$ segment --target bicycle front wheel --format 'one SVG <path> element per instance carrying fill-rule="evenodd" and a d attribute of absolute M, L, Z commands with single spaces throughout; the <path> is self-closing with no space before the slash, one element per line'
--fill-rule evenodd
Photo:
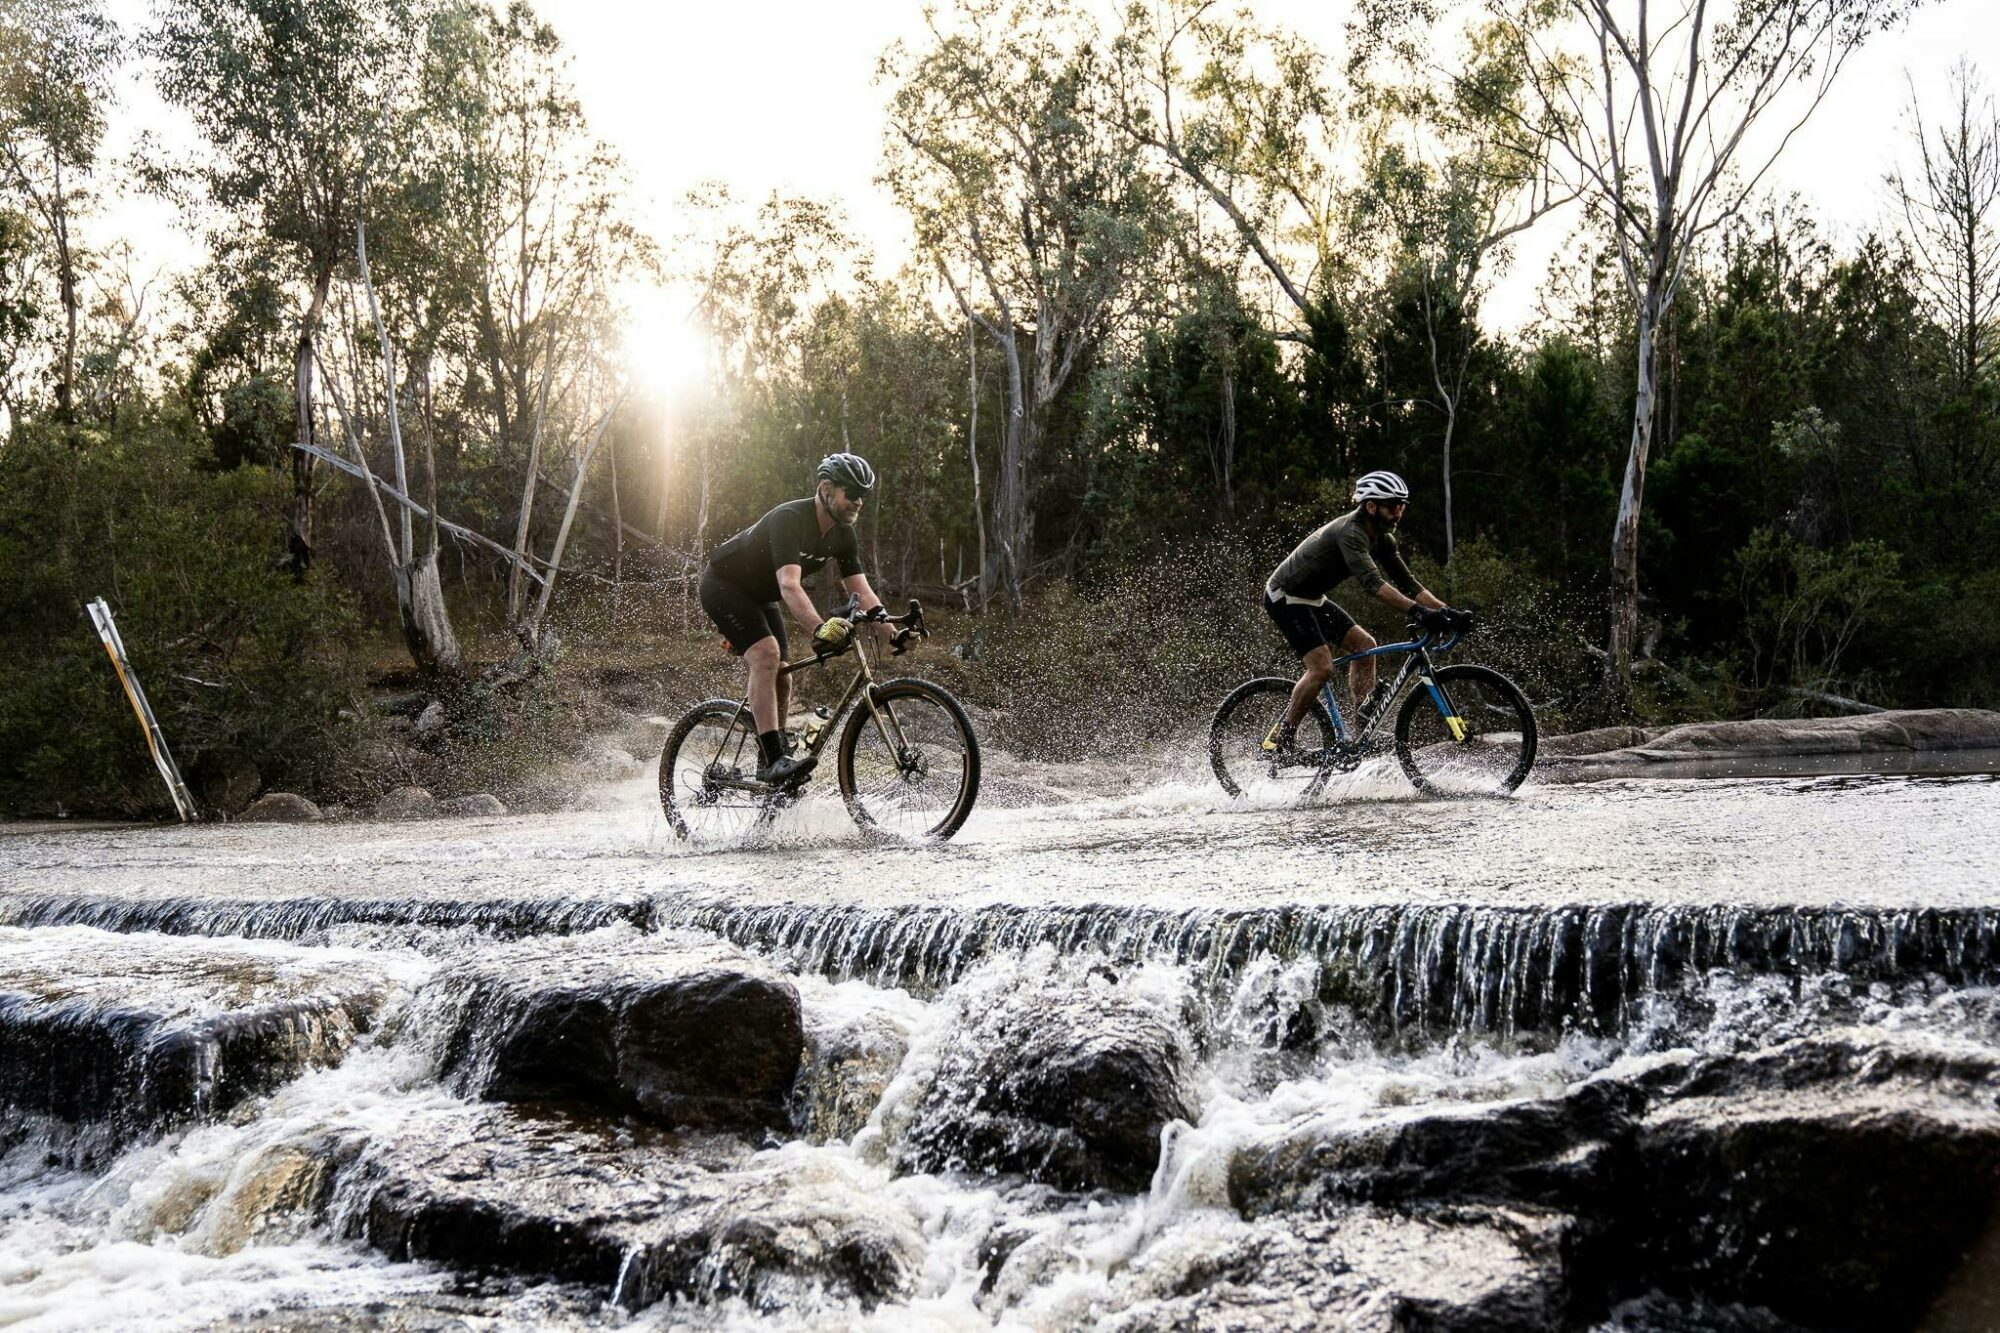
<path fill-rule="evenodd" d="M 1296 730 L 1295 744 L 1284 752 L 1265 751 L 1264 744 L 1287 711 L 1295 682 L 1285 678 L 1258 678 L 1241 685 L 1224 700 L 1211 723 L 1210 754 L 1212 768 L 1226 792 L 1259 804 L 1291 803 L 1314 795 L 1326 779 L 1335 738 L 1334 726 L 1321 700 L 1316 697 Z"/>
<path fill-rule="evenodd" d="M 770 793 L 753 787 L 759 756 L 755 728 L 749 710 L 740 702 L 718 699 L 698 704 L 679 720 L 663 747 L 658 776 L 662 809 L 679 839 L 709 846 L 743 837 L 765 817 Z"/>
<path fill-rule="evenodd" d="M 1406 775 L 1421 792 L 1449 796 L 1497 796 L 1516 790 L 1534 765 L 1538 732 L 1532 709 L 1520 689 L 1498 672 L 1482 666 L 1452 665 L 1435 671 L 1430 689 L 1421 682 L 1406 696 L 1396 721 L 1395 750 Z"/>
<path fill-rule="evenodd" d="M 956 698 L 926 680 L 898 679 L 872 687 L 873 709 L 866 697 L 851 710 L 839 742 L 838 782 L 851 814 L 861 827 L 908 839 L 951 837 L 963 825 L 977 796 L 981 758 L 971 723 Z"/>

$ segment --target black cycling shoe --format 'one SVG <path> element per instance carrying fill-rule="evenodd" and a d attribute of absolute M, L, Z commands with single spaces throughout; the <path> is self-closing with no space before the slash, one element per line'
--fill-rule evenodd
<path fill-rule="evenodd" d="M 756 775 L 757 781 L 775 787 L 782 787 L 801 780 L 810 773 L 817 763 L 817 756 L 808 754 L 801 756 L 783 756 L 767 765 L 759 766 Z"/>

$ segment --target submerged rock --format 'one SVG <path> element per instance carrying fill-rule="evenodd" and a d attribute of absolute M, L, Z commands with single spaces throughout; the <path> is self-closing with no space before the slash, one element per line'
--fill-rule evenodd
<path fill-rule="evenodd" d="M 792 983 L 725 944 L 620 932 L 608 937 L 531 941 L 487 951 L 439 976 L 433 988 L 457 1007 L 457 1018 L 445 1047 L 445 1071 L 470 1095 L 506 1101 L 545 1100 L 575 1102 L 617 1112 L 635 1112 L 677 1126 L 743 1129 L 784 1127 L 803 1049 L 800 1001 Z"/>
<path fill-rule="evenodd" d="M 829 1297 L 871 1305 L 908 1291 L 922 1260 L 923 1241 L 915 1220 L 866 1181 L 848 1156 L 806 1149 L 756 1153 L 736 1139 L 674 1135 L 617 1120 L 554 1113 L 540 1107 L 453 1107 L 409 1119 L 393 1141 L 346 1148 L 339 1193 L 344 1200 L 342 1229 L 396 1258 L 425 1259 L 474 1270 L 497 1270 L 587 1284 L 615 1303 L 636 1309 L 670 1296 L 694 1299 L 740 1298 L 758 1310 L 785 1308 Z"/>
<path fill-rule="evenodd" d="M 907 1168 L 1016 1172 L 1063 1189 L 1145 1190 L 1159 1162 L 1161 1132 L 1170 1122 L 1196 1118 L 1196 1102 L 1187 1077 L 1193 1060 L 1181 1031 L 1152 1007 L 1109 991 L 1040 985 L 1009 994 L 999 1003 L 967 1013 L 949 1040 L 931 1085 L 917 1106 L 900 1154 Z"/>
<path fill-rule="evenodd" d="M 269 1091 L 308 1069 L 339 1063 L 398 983 L 390 964 L 349 950 L 308 949 L 272 942 L 116 934 L 72 926 L 35 932 L 0 928 L 0 1120 L 23 1115 L 101 1131 L 111 1145 L 190 1119 L 219 1116 L 249 1097 Z"/>
<path fill-rule="evenodd" d="M 322 812 L 316 804 L 303 796 L 286 792 L 271 792 L 260 797 L 234 817 L 241 822 L 312 822 L 322 818 Z"/>

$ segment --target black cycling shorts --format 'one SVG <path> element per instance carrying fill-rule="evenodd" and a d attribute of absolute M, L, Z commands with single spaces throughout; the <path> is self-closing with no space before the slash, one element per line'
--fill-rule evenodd
<path fill-rule="evenodd" d="M 787 658 L 787 633 L 781 606 L 778 602 L 762 603 L 723 577 L 711 566 L 705 568 L 698 585 L 699 600 L 704 611 L 722 634 L 731 653 L 740 656 L 751 646 L 765 637 L 776 637 L 782 660 Z"/>
<path fill-rule="evenodd" d="M 1271 596 L 1268 591 L 1263 605 L 1287 642 L 1302 657 L 1322 645 L 1331 648 L 1337 656 L 1341 654 L 1343 641 L 1356 622 L 1343 608 L 1329 601 L 1318 604 L 1291 602 Z"/>

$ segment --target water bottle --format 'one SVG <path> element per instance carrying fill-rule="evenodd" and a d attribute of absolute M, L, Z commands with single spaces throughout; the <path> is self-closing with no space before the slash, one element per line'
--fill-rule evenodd
<path fill-rule="evenodd" d="M 815 708 L 805 719 L 802 730 L 804 743 L 809 748 L 816 746 L 818 739 L 825 728 L 830 718 L 830 709 L 823 705 Z"/>

